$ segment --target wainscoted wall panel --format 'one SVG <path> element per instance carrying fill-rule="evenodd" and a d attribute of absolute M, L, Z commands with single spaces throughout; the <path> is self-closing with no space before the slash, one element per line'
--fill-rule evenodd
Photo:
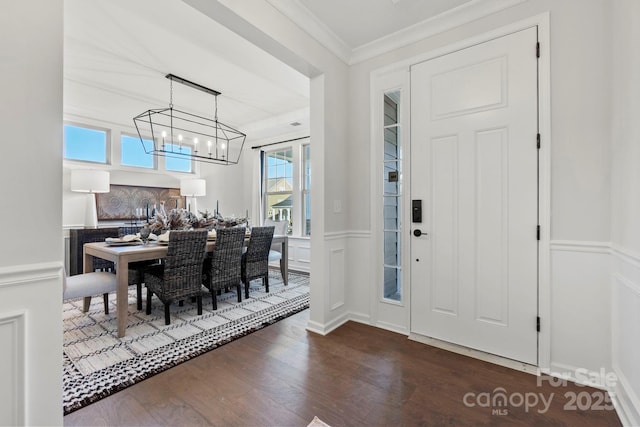
<path fill-rule="evenodd" d="M 311 242 L 309 238 L 301 238 L 289 237 L 289 268 L 293 270 L 306 272 L 310 272 L 311 260 Z"/>
<path fill-rule="evenodd" d="M 330 293 L 329 297 L 331 311 L 344 306 L 345 302 L 345 248 L 335 248 L 330 250 Z"/>
<path fill-rule="evenodd" d="M 62 262 L 51 262 L 5 267 L 0 268 L 0 351 L 0 425 L 62 425 L 62 412 L 60 404 L 62 397 L 61 367 L 62 363 L 62 324 L 61 320 L 62 300 Z"/>
<path fill-rule="evenodd" d="M 10 410 L 0 412 L 0 425 L 23 425 L 25 409 L 24 405 L 25 385 L 23 362 L 26 358 L 24 344 L 25 340 L 24 333 L 24 312 L 12 314 L 8 313 L 0 314 L 0 340 L 3 344 L 0 350 L 0 358 L 3 362 L 0 366 L 0 401 L 4 407 Z"/>
<path fill-rule="evenodd" d="M 324 261 L 321 269 L 314 267 L 312 274 L 311 301 L 311 316 L 314 310 L 323 310 L 323 315 L 317 317 L 323 321 L 311 319 L 307 326 L 307 330 L 323 335 L 327 334 L 349 320 L 349 313 L 346 298 L 346 273 L 345 266 L 347 261 L 346 257 L 348 240 L 347 232 L 333 232 L 324 234 L 324 249 L 321 257 Z M 322 304 L 318 303 L 314 307 L 314 299 L 319 293 L 322 297 Z M 322 285 L 321 289 L 314 288 L 313 280 L 321 280 Z M 319 258 L 314 257 L 314 262 Z"/>
<path fill-rule="evenodd" d="M 618 412 L 624 415 L 623 421 L 628 425 L 640 425 L 640 368 L 638 364 L 640 358 L 640 255 L 628 252 L 623 249 L 614 247 L 612 251 L 613 277 L 612 328 L 612 358 L 613 368 L 618 380 L 614 388 L 619 405 Z"/>
<path fill-rule="evenodd" d="M 376 259 L 372 254 L 372 249 L 371 233 L 367 231 L 350 231 L 348 235 L 348 265 L 353 267 L 347 268 L 346 275 L 346 291 L 349 313 L 349 319 L 360 323 L 371 324 L 375 311 L 372 305 L 380 291 L 377 287 L 383 282 L 383 278 L 376 275 L 377 266 L 374 265 Z"/>
<path fill-rule="evenodd" d="M 551 371 L 557 373 L 572 374 L 579 368 L 594 372 L 611 369 L 610 345 L 611 315 L 611 287 L 609 242 L 551 241 L 551 319 L 542 318 L 541 322 L 551 321 Z"/>

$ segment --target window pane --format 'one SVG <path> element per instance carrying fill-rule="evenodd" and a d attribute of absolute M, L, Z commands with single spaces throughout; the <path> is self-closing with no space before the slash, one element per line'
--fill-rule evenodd
<path fill-rule="evenodd" d="M 309 193 L 305 193 L 304 196 L 304 202 L 305 222 L 304 235 L 310 236 L 311 232 L 311 227 L 310 220 L 311 216 L 310 195 Z"/>
<path fill-rule="evenodd" d="M 64 158 L 68 159 L 103 163 L 107 163 L 107 131 L 87 128 L 70 125 L 64 125 Z"/>
<path fill-rule="evenodd" d="M 192 172 L 192 162 L 189 157 L 181 158 L 175 157 L 165 157 L 165 166 L 166 170 L 176 171 L 181 172 Z M 191 155 L 191 148 L 184 145 L 180 147 L 179 145 L 166 144 L 165 149 L 171 151 L 175 153 L 181 153 L 187 155 Z"/>
<path fill-rule="evenodd" d="M 275 195 L 271 194 L 267 196 L 267 209 L 266 218 L 274 220 L 274 221 L 287 220 L 291 222 L 292 200 L 292 193 L 287 193 L 285 194 L 279 194 Z"/>
<path fill-rule="evenodd" d="M 399 197 L 384 197 L 384 208 L 383 212 L 384 216 L 384 230 L 400 230 L 400 218 Z"/>
<path fill-rule="evenodd" d="M 384 267 L 384 298 L 385 298 L 397 301 L 401 301 L 401 282 L 400 271 L 398 268 L 390 267 Z"/>
<path fill-rule="evenodd" d="M 291 148 L 279 150 L 266 153 L 266 207 L 265 218 L 269 218 L 275 220 L 288 220 L 292 225 L 293 198 L 292 196 L 293 186 L 293 152 Z"/>
<path fill-rule="evenodd" d="M 397 127 L 393 127 L 389 128 L 384 128 L 384 160 L 393 160 L 399 158 L 399 152 L 398 141 L 399 133 Z"/>
<path fill-rule="evenodd" d="M 398 107 L 400 92 L 396 90 L 396 92 L 387 93 L 384 97 L 384 126 L 386 126 L 398 123 Z"/>
<path fill-rule="evenodd" d="M 399 178 L 400 180 L 399 162 L 395 161 L 391 162 L 384 162 L 384 177 L 383 175 L 384 182 L 384 186 L 383 190 L 385 195 L 390 194 L 399 194 Z"/>
<path fill-rule="evenodd" d="M 388 266 L 400 266 L 400 237 L 399 233 L 394 231 L 395 232 L 384 232 L 384 264 Z"/>
<path fill-rule="evenodd" d="M 310 171 L 311 169 L 310 154 L 310 145 L 305 145 L 303 148 L 303 153 L 304 163 L 303 170 L 304 176 L 303 189 L 308 190 L 310 189 L 310 179 L 311 175 Z"/>
<path fill-rule="evenodd" d="M 154 169 L 154 156 L 151 154 L 147 154 L 144 149 L 142 143 L 139 138 L 126 135 L 121 135 L 121 163 L 122 165 Z M 146 146 L 153 146 L 153 142 L 150 140 L 144 140 Z"/>

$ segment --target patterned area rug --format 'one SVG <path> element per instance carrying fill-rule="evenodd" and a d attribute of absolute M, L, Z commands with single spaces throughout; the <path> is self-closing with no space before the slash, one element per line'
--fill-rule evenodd
<path fill-rule="evenodd" d="M 171 304 L 171 325 L 164 325 L 164 309 L 160 301 L 154 296 L 152 314 L 148 316 L 142 311 L 136 309 L 135 287 L 130 287 L 126 337 L 117 338 L 115 294 L 110 296 L 110 314 L 105 316 L 101 297 L 94 297 L 88 313 L 82 313 L 82 299 L 66 302 L 63 307 L 64 336 L 63 359 L 63 403 L 65 415 L 167 369 L 298 312 L 309 306 L 309 276 L 290 272 L 288 285 L 284 287 L 278 270 L 270 273 L 270 293 L 266 293 L 260 281 L 251 282 L 250 298 L 238 303 L 235 292 L 223 293 L 217 300 L 218 309 L 213 312 L 210 294 L 206 293 L 203 299 L 203 315 L 197 315 L 196 304 L 186 300 L 183 307 Z M 143 288 L 143 299 L 147 293 Z"/>

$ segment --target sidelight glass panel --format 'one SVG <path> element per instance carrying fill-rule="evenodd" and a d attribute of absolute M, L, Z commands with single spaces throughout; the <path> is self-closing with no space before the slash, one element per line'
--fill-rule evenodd
<path fill-rule="evenodd" d="M 383 192 L 382 196 L 383 220 L 383 264 L 384 277 L 382 293 L 383 299 L 395 301 L 402 301 L 402 277 L 401 258 L 402 206 L 401 151 L 401 131 L 399 122 L 400 116 L 399 106 L 400 100 L 400 90 L 384 94 L 384 125 L 383 160 Z"/>

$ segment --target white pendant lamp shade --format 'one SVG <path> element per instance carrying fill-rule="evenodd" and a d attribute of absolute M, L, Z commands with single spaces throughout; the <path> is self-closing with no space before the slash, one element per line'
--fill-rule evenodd
<path fill-rule="evenodd" d="M 85 223 L 86 227 L 96 228 L 98 224 L 95 193 L 105 193 L 110 191 L 110 176 L 108 171 L 96 170 L 72 170 L 70 182 L 71 191 L 78 192 L 88 193 L 86 198 Z"/>
<path fill-rule="evenodd" d="M 206 196 L 206 179 L 186 179 L 181 181 L 180 186 L 180 191 L 181 195 L 189 198 L 188 206 L 188 210 L 193 213 L 197 214 L 197 202 L 196 197 Z"/>

